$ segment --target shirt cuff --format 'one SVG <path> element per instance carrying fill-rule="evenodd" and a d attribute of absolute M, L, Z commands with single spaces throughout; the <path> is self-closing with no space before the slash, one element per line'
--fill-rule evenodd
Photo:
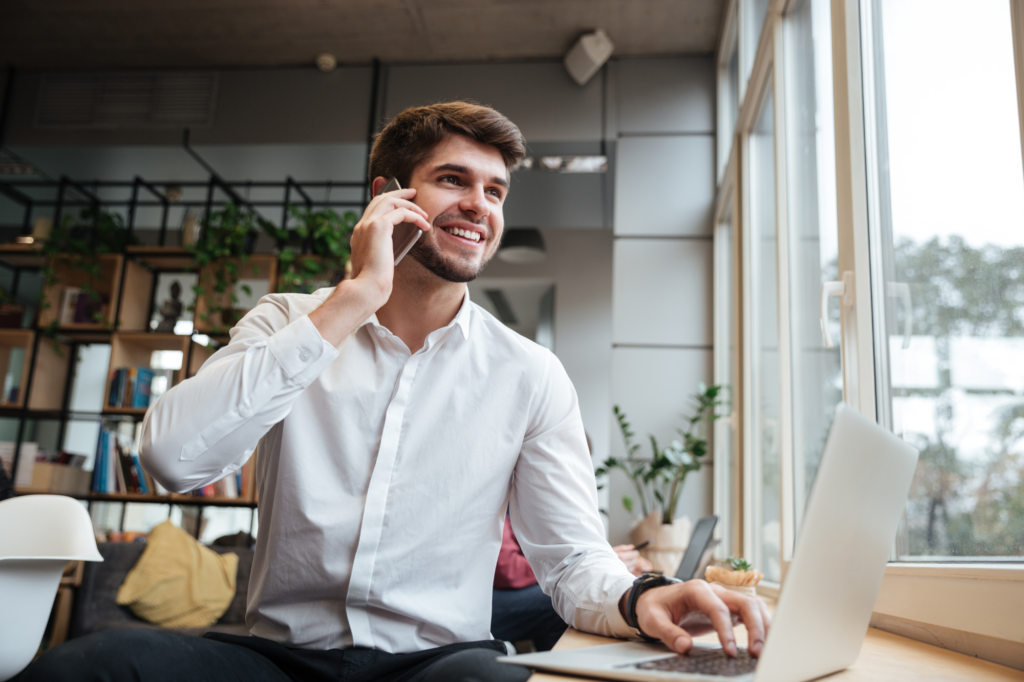
<path fill-rule="evenodd" d="M 339 351 L 324 340 L 308 316 L 302 316 L 268 338 L 267 343 L 268 349 L 280 365 L 287 376 L 301 385 L 307 386 L 315 380 L 326 367 L 338 357 Z"/>
<path fill-rule="evenodd" d="M 604 613 L 608 627 L 614 637 L 625 639 L 640 637 L 638 631 L 628 626 L 619 609 L 619 602 L 622 597 L 632 586 L 634 578 L 625 578 L 620 582 L 616 583 L 610 592 L 608 600 L 604 606 Z"/>

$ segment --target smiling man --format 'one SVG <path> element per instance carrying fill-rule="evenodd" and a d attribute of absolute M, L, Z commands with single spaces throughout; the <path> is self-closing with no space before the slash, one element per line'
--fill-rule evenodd
<path fill-rule="evenodd" d="M 248 637 L 209 634 L 200 639 L 150 631 L 105 631 L 55 647 L 26 672 L 26 680 L 338 680 L 438 682 L 523 680 L 528 671 L 494 661 L 506 648 L 489 633 L 492 584 L 507 510 L 537 579 L 563 620 L 582 630 L 614 636 L 654 635 L 680 652 L 690 648 L 690 633 L 715 627 L 728 652 L 735 652 L 731 615 L 745 620 L 757 655 L 768 618 L 756 601 L 697 582 L 663 586 L 649 580 L 638 583 L 607 544 L 598 511 L 594 475 L 574 390 L 559 361 L 550 352 L 514 333 L 470 301 L 465 283 L 476 277 L 500 244 L 510 170 L 525 154 L 517 126 L 492 109 L 458 101 L 406 110 L 381 131 L 371 154 L 370 171 L 375 195 L 392 176 L 407 188 L 374 197 L 352 234 L 353 277 L 331 290 L 266 296 L 231 332 L 231 342 L 209 359 L 196 376 L 169 390 L 146 415 L 142 447 L 143 465 L 172 491 L 190 491 L 231 474 L 258 451 L 259 533 L 248 595 Z M 414 248 L 395 268 L 391 232 L 404 221 L 425 231 Z M 689 633 L 676 625 L 685 618 L 694 624 Z"/>

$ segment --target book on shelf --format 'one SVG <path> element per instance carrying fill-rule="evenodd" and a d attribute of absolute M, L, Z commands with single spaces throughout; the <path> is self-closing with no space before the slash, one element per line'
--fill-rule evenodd
<path fill-rule="evenodd" d="M 92 490 L 97 493 L 118 494 L 168 495 L 168 491 L 151 477 L 142 466 L 139 455 L 138 445 L 141 441 L 142 421 L 137 422 L 109 420 L 101 431 L 92 480 Z M 245 466 L 220 480 L 193 491 L 191 496 L 236 499 L 245 497 L 251 477 L 254 460 L 250 460 Z"/>
<path fill-rule="evenodd" d="M 120 425 L 114 428 L 106 427 L 101 430 L 97 454 L 93 473 L 92 492 L 111 494 L 135 493 L 140 494 L 157 494 L 157 485 L 143 468 L 139 459 L 136 442 Z"/>
<path fill-rule="evenodd" d="M 112 371 L 107 406 L 118 408 L 148 408 L 150 403 L 152 382 L 154 374 L 152 370 L 146 367 L 124 367 Z"/>

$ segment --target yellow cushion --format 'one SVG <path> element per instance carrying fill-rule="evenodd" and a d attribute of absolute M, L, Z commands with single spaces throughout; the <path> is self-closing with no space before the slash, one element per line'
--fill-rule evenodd
<path fill-rule="evenodd" d="M 212 625 L 226 612 L 235 594 L 238 559 L 236 553 L 219 554 L 201 545 L 192 537 L 169 521 L 165 521 L 156 527 L 151 533 L 145 550 L 120 587 L 116 599 L 117 604 L 127 606 L 139 617 L 152 623 L 168 627 L 199 628 Z"/>

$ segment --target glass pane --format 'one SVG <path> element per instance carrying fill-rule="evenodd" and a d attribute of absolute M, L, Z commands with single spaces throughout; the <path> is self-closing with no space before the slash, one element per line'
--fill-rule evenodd
<path fill-rule="evenodd" d="M 745 49 L 744 80 L 748 80 L 751 74 L 754 58 L 770 4 L 772 0 L 740 0 L 745 21 L 741 22 L 741 26 L 745 26 L 745 35 L 741 35 L 741 40 L 745 41 L 746 51 Z"/>
<path fill-rule="evenodd" d="M 791 292 L 790 318 L 792 343 L 794 464 L 794 515 L 798 527 L 837 404 L 842 400 L 842 370 L 839 344 L 840 328 L 837 314 L 828 322 L 835 348 L 825 348 L 819 321 L 819 296 L 823 282 L 839 279 L 837 267 L 838 254 L 833 100 L 830 7 L 829 0 L 800 0 L 786 18 L 787 106 L 788 209 Z"/>
<path fill-rule="evenodd" d="M 874 94 L 878 190 L 873 196 L 873 243 L 881 270 L 873 274 L 881 342 L 877 346 L 879 411 L 896 433 L 922 451 L 910 496 L 900 553 L 903 558 L 1024 556 L 1024 261 L 1024 186 L 1009 4 L 1004 0 L 978 0 L 968 6 L 949 0 L 922 3 L 905 0 L 874 1 L 867 53 L 874 61 L 869 92 Z"/>
<path fill-rule="evenodd" d="M 773 113 L 772 79 L 768 80 L 762 108 L 750 137 L 751 176 L 751 254 L 753 290 L 751 296 L 753 316 L 754 366 L 754 391 L 755 457 L 759 462 L 759 485 L 760 504 L 755 507 L 761 516 L 757 525 L 760 537 L 755 544 L 758 555 L 755 560 L 769 581 L 778 582 L 781 578 L 780 549 L 781 545 L 779 456 L 780 438 L 780 387 L 776 249 L 774 128 Z"/>

